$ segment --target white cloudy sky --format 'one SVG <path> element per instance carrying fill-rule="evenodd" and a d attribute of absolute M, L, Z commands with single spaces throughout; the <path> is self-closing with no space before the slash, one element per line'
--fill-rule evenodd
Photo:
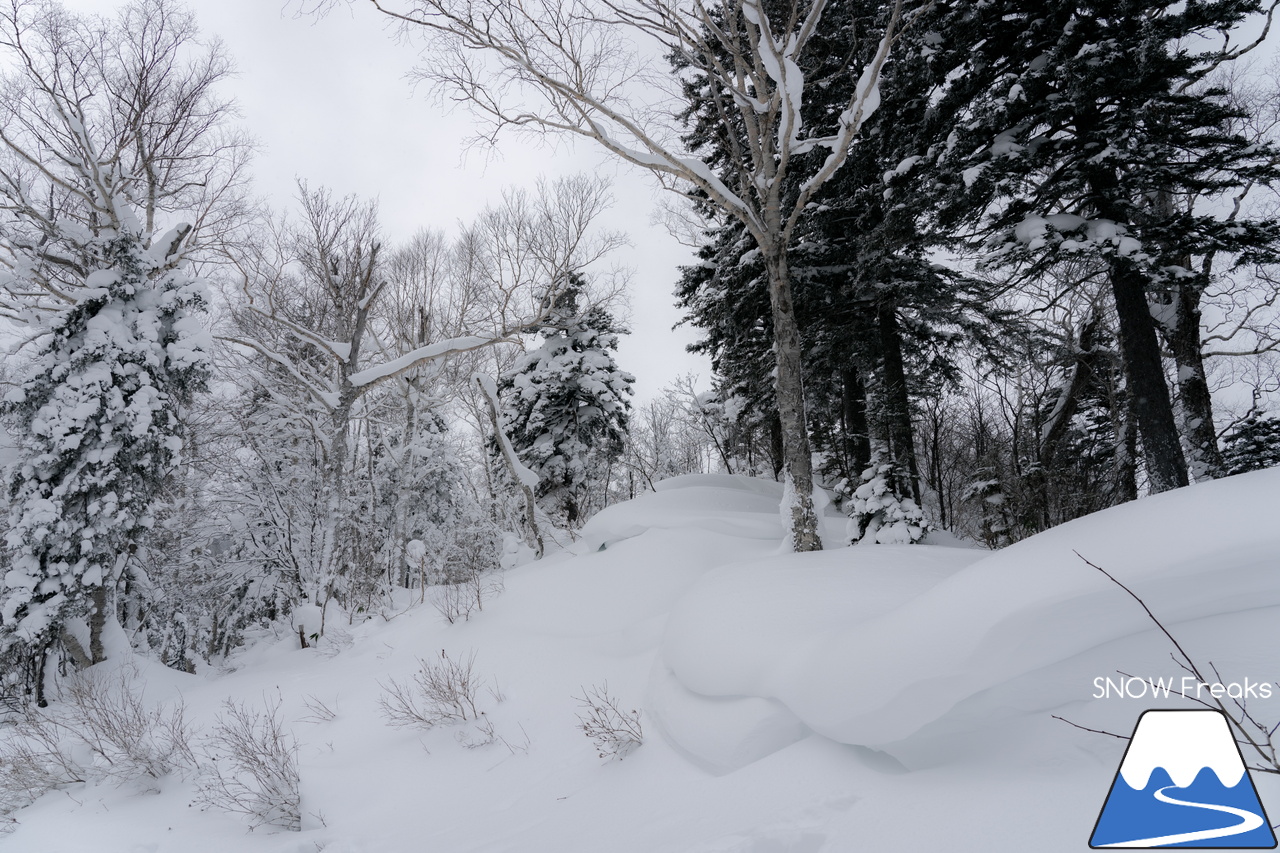
<path fill-rule="evenodd" d="M 584 144 L 547 149 L 516 138 L 504 139 L 496 150 L 467 149 L 472 120 L 463 108 L 446 114 L 425 91 L 414 92 L 406 76 L 416 60 L 414 48 L 398 43 L 383 18 L 366 2 L 340 3 L 324 18 L 298 16 L 297 0 L 187 0 L 204 32 L 222 37 L 240 72 L 230 88 L 241 108 L 244 124 L 263 146 L 254 168 L 258 191 L 280 205 L 289 204 L 298 177 L 346 193 L 379 197 L 383 222 L 392 240 L 405 237 L 424 226 L 452 229 L 498 199 L 505 185 L 532 186 L 537 178 L 585 172 L 604 173 L 613 178 L 616 202 L 604 225 L 627 233 L 633 246 L 618 253 L 616 260 L 633 271 L 630 339 L 624 341 L 619 358 L 622 367 L 637 375 L 637 397 L 646 400 L 685 371 L 708 377 L 708 363 L 683 351 L 696 334 L 687 329 L 670 330 L 680 318 L 671 298 L 678 264 L 689 262 L 691 253 L 651 220 L 660 193 L 645 174 L 615 164 Z M 74 8 L 104 12 L 117 5 L 115 0 L 70 0 Z"/>

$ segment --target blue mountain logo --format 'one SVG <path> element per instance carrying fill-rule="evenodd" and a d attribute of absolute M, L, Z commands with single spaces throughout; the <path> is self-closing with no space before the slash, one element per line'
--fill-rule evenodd
<path fill-rule="evenodd" d="M 1091 836 L 1090 847 L 1144 849 L 1173 847 L 1183 848 L 1274 849 L 1277 842 L 1224 714 L 1211 710 L 1148 710 L 1141 715 Z"/>

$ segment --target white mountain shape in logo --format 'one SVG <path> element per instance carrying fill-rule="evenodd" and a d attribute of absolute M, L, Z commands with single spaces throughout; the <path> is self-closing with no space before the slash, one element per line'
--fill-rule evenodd
<path fill-rule="evenodd" d="M 1210 768 L 1223 786 L 1231 788 L 1238 784 L 1246 771 L 1225 717 L 1215 712 L 1169 711 L 1148 711 L 1141 718 L 1119 772 L 1127 785 L 1136 790 L 1144 790 L 1155 767 L 1163 767 L 1176 787 L 1183 788 L 1190 786 L 1203 768 Z"/>

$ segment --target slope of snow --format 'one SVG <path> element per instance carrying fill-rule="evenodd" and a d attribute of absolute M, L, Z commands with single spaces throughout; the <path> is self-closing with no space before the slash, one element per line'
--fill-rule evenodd
<path fill-rule="evenodd" d="M 1074 549 L 1138 589 L 1194 656 L 1215 663 L 1225 679 L 1274 680 L 1280 672 L 1280 528 L 1272 520 L 1280 470 L 1191 487 L 1086 518 L 1000 552 L 918 545 L 844 548 L 804 556 L 783 553 L 775 484 L 732 478 L 684 478 L 593 518 L 573 549 L 507 572 L 503 593 L 467 622 L 449 625 L 431 608 L 409 604 L 359 625 L 333 627 L 317 649 L 300 650 L 288 629 L 235 657 L 234 670 L 186 675 L 141 661 L 149 702 L 184 698 L 190 719 L 207 728 L 227 697 L 258 707 L 275 702 L 299 746 L 303 819 L 299 833 L 250 832 L 238 817 L 192 807 L 195 780 L 171 777 L 148 786 L 72 785 L 17 813 L 18 827 L 0 838 L 0 851 L 20 853 L 409 853 L 417 851 L 543 853 L 843 853 L 847 851 L 1076 851 L 1083 850 L 1124 750 L 1124 742 L 1070 728 L 1050 714 L 1127 735 L 1145 707 L 1184 707 L 1185 700 L 1094 699 L 1094 679 L 1120 669 L 1143 676 L 1181 676 L 1138 604 L 1072 554 Z M 445 726 L 427 731 L 389 727 L 378 708 L 382 687 L 443 651 L 456 658 L 474 653 L 483 709 L 500 740 L 475 747 L 474 729 Z M 577 695 L 605 683 L 624 709 L 641 709 L 646 742 L 623 761 L 603 761 L 577 727 Z M 1280 691 L 1249 709 L 1262 720 L 1280 721 Z M 1254 774 L 1265 805 L 1280 796 L 1280 782 Z M 330 720 L 313 712 L 318 701 L 335 712 Z"/>
<path fill-rule="evenodd" d="M 699 605 L 675 610 L 662 655 L 685 687 L 708 696 L 748 695 L 778 699 L 817 732 L 846 743 L 888 748 L 944 717 L 960 702 L 1018 676 L 1079 655 L 1108 642 L 1148 631 L 1153 627 L 1139 606 L 1081 557 L 1107 570 L 1140 595 L 1169 625 L 1247 609 L 1280 605 L 1276 562 L 1275 495 L 1280 494 L 1280 472 L 1274 470 L 1235 477 L 1145 499 L 1069 523 L 1002 550 L 930 585 L 915 565 L 940 557 L 943 564 L 962 565 L 976 553 L 904 546 L 901 556 L 887 547 L 873 550 L 885 577 L 860 579 L 862 553 L 829 552 L 805 560 L 805 572 L 791 573 L 780 563 L 775 574 L 718 572 L 705 577 L 689 598 Z M 821 561 L 842 558 L 852 571 L 810 582 Z M 787 612 L 793 574 L 805 588 L 802 612 Z M 892 651 L 875 652 L 891 638 Z M 778 601 L 784 575 L 789 583 Z"/>

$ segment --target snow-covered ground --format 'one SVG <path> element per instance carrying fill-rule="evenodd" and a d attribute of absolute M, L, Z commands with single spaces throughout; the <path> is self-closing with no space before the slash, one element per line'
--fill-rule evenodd
<path fill-rule="evenodd" d="M 332 632 L 316 649 L 299 650 L 296 635 L 262 642 L 235 658 L 233 671 L 184 675 L 138 659 L 149 701 L 185 700 L 191 720 L 208 727 L 225 697 L 258 706 L 277 702 L 300 748 L 302 832 L 253 831 L 236 817 L 191 806 L 196 782 L 171 776 L 152 793 L 139 786 L 73 785 L 18 813 L 19 826 L 0 840 L 5 853 L 198 853 L 202 851 L 369 853 L 492 851 L 528 853 L 818 853 L 822 851 L 1078 851 L 1084 849 L 1123 753 L 1124 741 L 1071 728 L 1051 715 L 1127 734 L 1146 707 L 1181 707 L 1181 699 L 1094 698 L 1096 678 L 1127 674 L 1181 678 L 1169 645 L 1135 601 L 1080 559 L 1102 566 L 1137 591 L 1196 659 L 1213 662 L 1225 683 L 1280 679 L 1280 469 L 1192 487 L 1098 513 L 993 554 L 949 543 L 909 546 L 866 545 L 806 555 L 782 553 L 776 484 L 731 477 L 687 476 L 593 518 L 572 550 L 507 572 L 504 592 L 465 622 L 449 625 L 429 604 Z M 488 680 L 480 704 L 499 739 L 474 749 L 475 727 L 397 728 L 386 725 L 378 704 L 383 685 L 412 676 L 419 658 L 437 659 L 443 650 L 456 659 L 475 653 L 475 671 Z M 623 760 L 602 761 L 577 726 L 577 695 L 605 683 L 624 709 L 641 708 L 645 742 Z M 1280 781 L 1254 773 L 1263 804 L 1280 817 Z M 1280 722 L 1280 689 L 1248 706 L 1259 719 Z M 828 517 L 827 541 L 838 544 L 843 521 Z"/>

